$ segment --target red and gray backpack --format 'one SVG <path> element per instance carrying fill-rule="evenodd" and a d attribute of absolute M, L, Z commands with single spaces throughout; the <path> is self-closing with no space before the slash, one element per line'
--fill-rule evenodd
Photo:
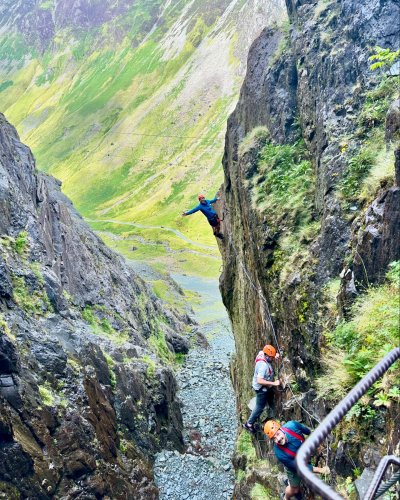
<path fill-rule="evenodd" d="M 268 367 L 268 379 L 266 380 L 273 380 L 273 376 L 274 372 L 272 367 L 271 367 L 270 363 L 267 362 L 264 356 L 264 354 L 260 355 L 260 352 L 255 359 L 255 364 L 256 364 L 261 361 L 266 363 Z"/>

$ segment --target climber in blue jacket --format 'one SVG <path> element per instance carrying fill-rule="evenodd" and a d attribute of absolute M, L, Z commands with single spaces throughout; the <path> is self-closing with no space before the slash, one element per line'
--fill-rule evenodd
<path fill-rule="evenodd" d="M 274 441 L 274 453 L 278 460 L 284 465 L 288 478 L 288 485 L 282 498 L 289 500 L 294 497 L 298 500 L 302 498 L 300 490 L 300 486 L 301 480 L 297 473 L 295 462 L 295 458 L 298 450 L 304 441 L 304 435 L 309 435 L 312 431 L 297 421 L 289 421 L 283 426 L 274 420 L 270 420 L 265 423 L 264 432 L 268 437 Z M 329 467 L 313 467 L 310 463 L 308 466 L 314 473 L 325 474 L 330 474 Z"/>
<path fill-rule="evenodd" d="M 202 193 L 198 197 L 199 202 L 198 206 L 192 209 L 182 213 L 182 216 L 187 216 L 192 214 L 200 210 L 206 217 L 210 225 L 212 226 L 214 235 L 215 236 L 221 239 L 224 237 L 220 231 L 221 229 L 221 221 L 219 218 L 217 213 L 212 206 L 212 205 L 220 199 L 217 197 L 208 201 Z"/>

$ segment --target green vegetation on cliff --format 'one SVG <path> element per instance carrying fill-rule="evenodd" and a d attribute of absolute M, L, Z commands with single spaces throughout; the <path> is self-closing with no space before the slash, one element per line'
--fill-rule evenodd
<path fill-rule="evenodd" d="M 377 86 L 371 90 L 366 92 L 363 108 L 358 117 L 358 128 L 356 132 L 356 137 L 362 140 L 362 145 L 348 155 L 347 167 L 339 184 L 340 193 L 345 209 L 353 201 L 367 202 L 372 200 L 380 186 L 393 183 L 394 174 L 393 155 L 394 146 L 388 147 L 385 140 L 385 120 L 390 105 L 397 98 L 400 81 L 398 77 L 384 76 Z M 347 150 L 347 143 L 343 143 L 343 150 Z"/>
<path fill-rule="evenodd" d="M 277 243 L 270 271 L 284 279 L 295 261 L 306 259 L 308 254 L 307 244 L 315 238 L 320 226 L 313 209 L 314 203 L 315 178 L 309 154 L 303 140 L 290 144 L 277 144 L 271 140 L 268 132 L 263 127 L 257 127 L 242 141 L 239 151 L 243 158 L 248 157 L 249 183 L 251 189 L 253 202 L 257 211 L 262 213 L 264 219 L 268 225 L 271 236 Z"/>
<path fill-rule="evenodd" d="M 313 201 L 312 197 L 314 184 L 313 177 L 313 171 L 304 142 L 299 140 L 296 144 L 286 144 L 280 145 L 268 141 L 259 153 L 259 169 L 261 177 L 257 181 L 259 185 L 259 193 L 257 204 L 264 212 L 270 214 L 273 223 L 277 223 L 284 217 L 289 216 L 294 228 L 305 224 L 310 218 L 310 211 Z"/>
<path fill-rule="evenodd" d="M 325 368 L 325 373 L 317 379 L 317 385 L 319 396 L 325 399 L 336 401 L 342 397 L 377 363 L 392 349 L 398 346 L 399 338 L 399 290 L 400 262 L 393 262 L 390 267 L 386 281 L 382 286 L 371 287 L 361 296 L 356 300 L 352 308 L 352 315 L 351 319 L 340 322 L 332 332 L 326 334 L 327 346 L 322 356 L 322 363 Z M 361 407 L 373 404 L 369 411 L 370 415 L 376 412 L 373 407 L 382 406 L 389 406 L 391 400 L 399 400 L 400 394 L 400 376 L 395 364 L 384 376 L 382 380 L 374 386 L 353 411 L 352 415 L 362 414 Z"/>

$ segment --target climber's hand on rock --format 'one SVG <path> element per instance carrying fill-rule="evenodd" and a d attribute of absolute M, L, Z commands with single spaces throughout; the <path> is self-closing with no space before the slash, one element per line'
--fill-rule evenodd
<path fill-rule="evenodd" d="M 185 216 L 187 215 L 186 212 L 184 212 L 180 215 Z"/>
<path fill-rule="evenodd" d="M 280 383 L 281 384 L 279 379 L 275 381 L 274 382 L 274 386 L 278 387 L 279 385 L 280 387 Z"/>
<path fill-rule="evenodd" d="M 327 466 L 325 466 L 321 468 L 319 467 L 313 467 L 313 472 L 314 472 L 325 475 L 329 475 L 330 473 L 330 468 Z"/>

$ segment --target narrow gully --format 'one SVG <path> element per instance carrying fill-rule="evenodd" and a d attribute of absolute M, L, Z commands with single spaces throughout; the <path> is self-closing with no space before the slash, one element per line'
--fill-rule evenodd
<path fill-rule="evenodd" d="M 201 296 L 201 303 L 194 307 L 200 331 L 207 337 L 208 346 L 197 345 L 191 349 L 177 375 L 184 424 L 185 454 L 175 451 L 165 450 L 157 455 L 155 463 L 155 479 L 160 491 L 160 500 L 192 500 L 227 499 L 232 497 L 234 485 L 234 472 L 232 468 L 231 458 L 233 454 L 237 428 L 237 420 L 234 394 L 229 375 L 229 362 L 235 348 L 228 318 L 220 297 L 217 280 L 209 280 L 174 274 L 173 278 L 184 288 L 198 292 Z"/>

